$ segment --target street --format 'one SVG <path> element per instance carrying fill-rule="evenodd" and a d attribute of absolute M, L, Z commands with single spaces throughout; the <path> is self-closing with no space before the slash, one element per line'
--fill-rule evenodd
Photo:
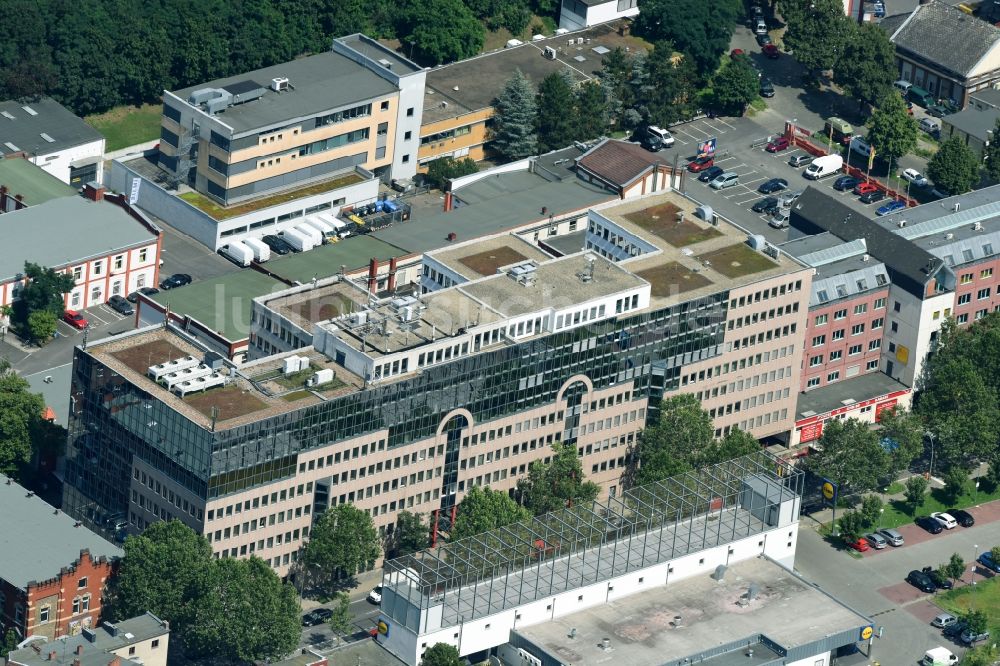
<path fill-rule="evenodd" d="M 375 625 L 379 612 L 379 607 L 363 599 L 352 601 L 349 607 L 353 625 L 355 630 L 352 634 L 343 638 L 338 644 L 341 645 L 362 640 L 371 640 L 369 632 Z M 326 652 L 337 647 L 338 642 L 334 633 L 328 624 L 325 623 L 310 627 L 303 627 L 299 648 L 310 647 L 320 652 Z M 314 604 L 310 609 L 319 607 Z M 331 605 L 325 604 L 325 608 Z"/>

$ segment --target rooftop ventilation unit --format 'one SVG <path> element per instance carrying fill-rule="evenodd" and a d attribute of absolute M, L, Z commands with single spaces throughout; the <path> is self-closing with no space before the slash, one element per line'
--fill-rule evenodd
<path fill-rule="evenodd" d="M 380 65 L 387 69 L 392 69 L 392 63 L 390 60 L 386 59 L 383 58 L 378 61 Z"/>
<path fill-rule="evenodd" d="M 506 42 L 505 48 L 513 48 L 521 45 L 524 43 L 520 40 L 515 38 L 516 39 L 511 39 Z"/>
<path fill-rule="evenodd" d="M 54 143 L 55 139 L 50 136 L 49 134 L 45 133 L 41 133 L 40 135 L 42 139 L 49 143 Z"/>
<path fill-rule="evenodd" d="M 306 369 L 310 367 L 309 358 L 292 355 L 284 359 L 282 369 L 284 375 L 291 375 Z"/>
<path fill-rule="evenodd" d="M 164 375 L 157 381 L 164 386 L 169 390 L 172 390 L 174 386 L 184 382 L 188 382 L 192 380 L 212 374 L 212 370 L 206 366 L 202 365 L 195 366 Z"/>
<path fill-rule="evenodd" d="M 557 53 L 555 49 L 551 47 L 547 46 L 543 49 L 543 54 L 546 59 L 553 60 L 557 59 Z"/>
<path fill-rule="evenodd" d="M 982 231 L 983 229 L 982 223 L 978 221 L 974 223 L 973 227 L 973 231 Z"/>
<path fill-rule="evenodd" d="M 276 77 L 271 80 L 270 88 L 274 91 L 277 92 L 284 92 L 289 90 L 289 79 L 286 77 Z"/>
<path fill-rule="evenodd" d="M 946 234 L 945 235 L 945 240 L 951 240 L 954 238 L 954 234 L 952 233 L 948 233 Z"/>
<path fill-rule="evenodd" d="M 904 219 L 900 219 L 897 224 L 898 228 L 904 228 L 906 225 L 906 220 Z"/>
<path fill-rule="evenodd" d="M 212 373 L 207 375 L 179 383 L 172 388 L 172 392 L 181 397 L 193 392 L 202 391 L 218 386 L 223 386 L 226 382 L 225 376 L 219 373 Z"/>
<path fill-rule="evenodd" d="M 156 382 L 159 378 L 173 372 L 180 370 L 197 366 L 201 362 L 195 356 L 186 356 L 181 358 L 150 366 L 147 371 L 147 375 Z"/>
<path fill-rule="evenodd" d="M 215 114 L 231 105 L 233 101 L 233 95 L 229 92 L 225 90 L 217 88 L 207 88 L 194 91 L 189 97 L 188 101 L 191 105 L 200 107 L 211 115 Z"/>
<path fill-rule="evenodd" d="M 306 387 L 317 387 L 332 382 L 334 378 L 334 371 L 328 368 L 320 370 L 309 378 L 306 383 Z"/>

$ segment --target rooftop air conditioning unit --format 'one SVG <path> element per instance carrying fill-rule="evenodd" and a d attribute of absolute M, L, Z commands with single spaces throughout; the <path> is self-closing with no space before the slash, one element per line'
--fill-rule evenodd
<path fill-rule="evenodd" d="M 973 228 L 974 231 L 982 231 L 983 228 L 981 222 L 976 222 L 974 223 Z"/>
<path fill-rule="evenodd" d="M 286 77 L 276 77 L 271 80 L 271 89 L 277 92 L 283 92 L 289 90 L 289 79 Z"/>
<path fill-rule="evenodd" d="M 557 53 L 555 49 L 551 47 L 547 46 L 543 49 L 543 54 L 546 59 L 553 60 L 557 59 Z"/>

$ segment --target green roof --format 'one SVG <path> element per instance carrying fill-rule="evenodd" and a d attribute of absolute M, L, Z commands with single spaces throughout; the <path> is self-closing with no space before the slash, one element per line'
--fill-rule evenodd
<path fill-rule="evenodd" d="M 198 281 L 186 286 L 152 295 L 151 299 L 164 307 L 169 306 L 171 312 L 191 317 L 212 330 L 219 332 L 230 342 L 247 339 L 250 331 L 251 303 L 254 298 L 276 291 L 287 289 L 287 285 L 252 269 L 246 269 L 208 280 Z"/>
<path fill-rule="evenodd" d="M 76 195 L 76 190 L 23 158 L 0 159 L 0 185 L 6 186 L 10 195 L 23 195 L 25 203 L 30 206 L 40 204 L 53 199 Z"/>
<path fill-rule="evenodd" d="M 398 247 L 368 235 L 350 237 L 340 242 L 317 247 L 307 252 L 295 254 L 272 260 L 267 263 L 268 270 L 288 280 L 303 283 L 310 281 L 315 277 L 322 278 L 337 274 L 343 265 L 348 272 L 367 266 L 372 257 L 382 261 L 409 253 Z"/>

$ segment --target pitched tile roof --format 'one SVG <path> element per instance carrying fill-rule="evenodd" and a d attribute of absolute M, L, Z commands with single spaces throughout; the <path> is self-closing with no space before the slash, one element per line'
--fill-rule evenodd
<path fill-rule="evenodd" d="M 609 139 L 597 145 L 577 160 L 577 164 L 600 178 L 615 186 L 625 187 L 656 164 L 668 166 L 668 162 L 656 154 L 648 151 L 636 144 L 623 141 Z"/>
<path fill-rule="evenodd" d="M 967 76 L 986 54 L 992 50 L 1000 39 L 1000 29 L 987 22 L 967 14 L 959 9 L 938 0 L 931 0 L 928 4 L 918 5 L 909 18 L 890 34 L 890 39 L 896 46 L 959 76 Z M 890 26 L 896 24 L 896 19 L 891 17 Z"/>

